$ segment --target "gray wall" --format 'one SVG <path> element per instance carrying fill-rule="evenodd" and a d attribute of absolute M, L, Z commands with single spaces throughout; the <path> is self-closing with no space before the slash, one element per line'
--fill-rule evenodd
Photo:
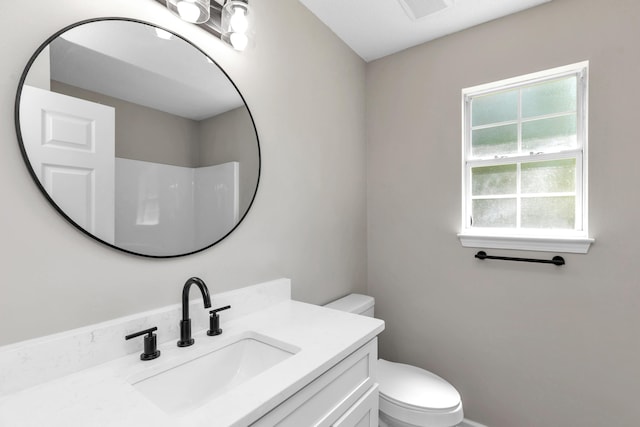
<path fill-rule="evenodd" d="M 239 181 L 240 190 L 239 211 L 241 215 L 245 212 L 251 202 L 254 193 L 259 171 L 259 157 L 256 148 L 257 143 L 255 130 L 251 123 L 251 117 L 246 107 L 243 106 L 199 122 L 199 138 L 203 143 L 199 145 L 198 166 L 206 166 L 234 161 L 239 162 Z"/>
<path fill-rule="evenodd" d="M 3 3 L 0 23 L 3 57 L 0 66 L 0 193 L 5 198 L 0 215 L 0 345 L 179 302 L 183 282 L 190 276 L 202 276 L 214 293 L 284 276 L 293 279 L 293 298 L 319 304 L 351 291 L 365 292 L 366 261 L 365 212 L 365 152 L 364 129 L 365 64 L 296 0 L 254 1 L 257 39 L 255 48 L 241 55 L 197 27 L 182 22 L 154 0 L 93 2 L 74 0 L 55 3 L 40 1 Z M 213 248 L 185 258 L 157 260 L 127 255 L 99 244 L 77 231 L 55 212 L 36 188 L 22 161 L 13 124 L 14 97 L 22 71 L 33 51 L 54 32 L 76 21 L 102 16 L 124 16 L 152 22 L 173 30 L 191 40 L 225 68 L 243 94 L 253 114 L 260 137 L 264 166 L 258 193 L 251 212 L 229 238 Z M 286 102 L 274 102 L 287 93 Z M 24 16 L 29 16 L 29 25 L 24 25 Z"/>
<path fill-rule="evenodd" d="M 640 366 L 640 266 L 635 231 L 640 207 L 640 180 L 638 132 L 640 77 L 639 31 L 640 3 L 636 0 L 555 0 L 551 3 L 375 61 L 367 67 L 368 263 L 369 292 L 377 298 L 377 313 L 388 322 L 381 339 L 381 356 L 422 366 L 446 378 L 462 392 L 467 417 L 492 427 L 601 426 L 632 427 L 639 426 Z M 461 88 L 590 59 L 589 185 L 591 233 L 597 240 L 587 255 L 565 254 L 566 267 L 474 260 L 475 249 L 462 247 L 455 235 L 460 226 L 461 190 Z M 554 254 L 494 250 L 499 255 L 550 257 Z"/>

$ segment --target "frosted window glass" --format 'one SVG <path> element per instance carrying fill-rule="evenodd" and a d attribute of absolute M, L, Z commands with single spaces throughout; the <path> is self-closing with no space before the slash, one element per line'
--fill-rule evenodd
<path fill-rule="evenodd" d="M 571 115 L 533 121 L 522 123 L 522 147 L 523 151 L 532 151 L 537 152 L 544 151 L 548 151 L 552 149 L 564 149 L 575 148 L 577 144 L 576 129 L 576 114 Z"/>
<path fill-rule="evenodd" d="M 523 88 L 522 93 L 522 116 L 524 118 L 556 113 L 576 111 L 577 99 L 577 84 L 575 76 L 565 78 L 542 83 L 529 87 Z"/>
<path fill-rule="evenodd" d="M 482 129 L 472 130 L 472 156 L 477 157 L 484 157 L 517 153 L 518 148 L 517 139 L 517 124 L 508 125 Z"/>
<path fill-rule="evenodd" d="M 516 193 L 517 187 L 517 168 L 514 163 L 509 165 L 505 165 L 481 167 L 472 168 L 472 196 L 487 195 L 497 195 L 512 194 Z"/>
<path fill-rule="evenodd" d="M 494 94 L 475 97 L 472 102 L 472 126 L 476 126 L 502 122 L 512 120 L 516 120 L 518 116 L 518 90 L 511 91 Z"/>
<path fill-rule="evenodd" d="M 521 164 L 522 193 L 533 193 L 568 192 L 574 192 L 576 183 L 576 159 L 564 159 L 560 160 L 527 163 Z"/>
<path fill-rule="evenodd" d="M 585 237 L 587 233 L 586 173 L 587 99 L 587 84 L 588 64 L 583 62 L 463 89 L 463 195 L 461 240 L 465 246 L 471 242 L 466 237 L 475 233 L 494 238 L 498 247 L 513 248 L 534 237 Z"/>
<path fill-rule="evenodd" d="M 472 215 L 474 227 L 496 227 L 511 228 L 516 227 L 517 203 L 515 198 L 507 199 L 477 199 L 472 201 Z"/>
<path fill-rule="evenodd" d="M 522 203 L 521 226 L 527 228 L 543 228 L 548 229 L 552 228 L 559 229 L 575 229 L 575 197 L 571 196 L 566 197 L 523 198 Z"/>

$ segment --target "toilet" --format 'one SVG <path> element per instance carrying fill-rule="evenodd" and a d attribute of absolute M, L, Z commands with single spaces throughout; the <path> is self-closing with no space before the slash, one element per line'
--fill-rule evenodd
<path fill-rule="evenodd" d="M 379 427 L 449 427 L 458 426 L 463 420 L 463 409 L 460 395 L 454 387 L 445 380 L 430 372 L 414 366 L 378 359 L 379 402 Z M 351 294 L 325 305 L 325 307 L 347 312 L 374 317 L 374 297 L 358 294 Z"/>

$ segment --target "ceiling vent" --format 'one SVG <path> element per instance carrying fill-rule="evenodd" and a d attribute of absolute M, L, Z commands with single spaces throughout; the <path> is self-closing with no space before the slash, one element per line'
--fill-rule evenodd
<path fill-rule="evenodd" d="M 455 0 L 398 0 L 405 12 L 411 19 L 416 20 L 443 10 L 451 6 Z"/>

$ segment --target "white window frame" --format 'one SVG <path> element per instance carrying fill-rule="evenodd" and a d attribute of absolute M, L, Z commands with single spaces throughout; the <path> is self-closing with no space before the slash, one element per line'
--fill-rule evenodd
<path fill-rule="evenodd" d="M 588 236 L 588 163 L 587 158 L 588 122 L 588 60 L 578 63 L 468 88 L 462 90 L 462 205 L 461 230 L 458 236 L 463 246 L 468 247 L 544 251 L 576 253 L 587 253 L 594 240 Z M 578 84 L 576 113 L 577 123 L 577 148 L 568 150 L 535 155 L 525 155 L 521 154 L 502 158 L 480 159 L 471 159 L 471 102 L 474 97 L 530 85 L 572 75 L 576 75 Z M 520 172 L 520 162 L 554 160 L 576 158 L 576 230 L 567 230 L 473 227 L 471 223 L 471 167 L 490 166 L 517 163 L 518 179 Z M 522 121 L 520 115 L 516 121 L 520 134 Z M 519 200 L 521 195 L 516 196 Z"/>

